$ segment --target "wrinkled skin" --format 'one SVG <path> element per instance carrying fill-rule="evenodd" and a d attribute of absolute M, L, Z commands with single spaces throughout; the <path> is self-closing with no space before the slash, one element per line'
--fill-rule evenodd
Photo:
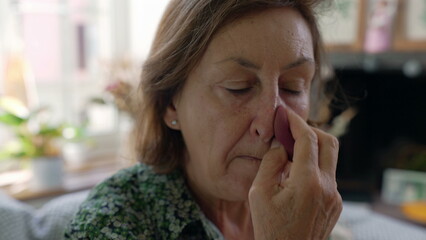
<path fill-rule="evenodd" d="M 342 201 L 340 195 L 336 190 L 335 173 L 338 150 L 338 141 L 333 137 L 319 130 L 309 126 L 293 112 L 289 109 L 288 116 L 292 132 L 295 139 L 295 148 L 294 163 L 289 162 L 285 150 L 275 139 L 270 150 L 264 157 L 258 173 L 250 190 L 249 197 L 256 239 L 326 239 L 337 221 L 342 209 Z M 289 168 L 282 173 L 282 166 Z"/>
<path fill-rule="evenodd" d="M 306 124 L 309 113 L 309 99 L 311 84 L 315 71 L 312 38 L 307 24 L 298 12 L 290 8 L 277 8 L 247 15 L 225 26 L 215 35 L 197 66 L 191 71 L 182 90 L 175 98 L 165 113 L 164 121 L 170 128 L 181 131 L 187 148 L 185 167 L 188 184 L 205 214 L 221 231 L 226 239 L 325 239 L 333 228 L 341 211 L 341 199 L 336 187 L 335 177 L 338 149 L 338 143 L 335 138 Z M 286 149 L 274 138 L 274 118 L 278 107 L 285 108 L 292 134 L 295 141 L 293 163 L 288 160 Z M 176 119 L 178 124 L 171 124 Z"/>

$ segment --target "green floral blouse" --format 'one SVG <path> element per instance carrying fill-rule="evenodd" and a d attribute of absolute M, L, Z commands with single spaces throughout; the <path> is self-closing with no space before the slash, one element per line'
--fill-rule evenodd
<path fill-rule="evenodd" d="M 182 172 L 177 170 L 170 174 L 158 175 L 149 167 L 143 164 L 138 164 L 127 169 L 122 170 L 94 188 L 85 202 L 81 205 L 79 210 L 65 232 L 65 239 L 168 239 L 224 239 L 215 225 L 208 220 L 195 202 L 186 185 Z"/>

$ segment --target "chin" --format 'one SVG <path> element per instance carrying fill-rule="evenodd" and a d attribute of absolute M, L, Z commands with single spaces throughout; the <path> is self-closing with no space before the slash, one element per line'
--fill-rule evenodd
<path fill-rule="evenodd" d="M 254 177 L 242 176 L 233 176 L 232 180 L 223 182 L 223 184 L 222 189 L 225 191 L 221 191 L 224 193 L 222 197 L 224 200 L 231 201 L 247 201 L 248 199 L 248 194 L 252 184 Z"/>
<path fill-rule="evenodd" d="M 228 167 L 226 176 L 221 177 L 220 189 L 225 193 L 223 197 L 229 198 L 228 200 L 240 201 L 247 200 L 249 191 L 256 176 L 260 165 L 260 161 L 255 161 L 249 160 L 242 158 L 235 158 Z"/>

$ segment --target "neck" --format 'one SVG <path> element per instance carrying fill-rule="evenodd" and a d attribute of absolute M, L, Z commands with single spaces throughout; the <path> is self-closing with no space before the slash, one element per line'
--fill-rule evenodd
<path fill-rule="evenodd" d="M 248 202 L 232 202 L 221 200 L 211 201 L 206 202 L 200 201 L 196 201 L 200 204 L 201 209 L 210 221 L 212 221 L 219 229 L 226 239 L 253 239 L 253 231 L 251 217 Z"/>
<path fill-rule="evenodd" d="M 196 186 L 194 186 L 189 182 L 189 186 L 194 196 L 196 201 L 207 218 L 216 225 L 226 239 L 230 240 L 235 239 L 254 239 L 253 230 L 249 205 L 248 201 L 229 201 L 221 199 L 218 199 L 212 196 L 203 195 L 200 191 L 197 191 Z"/>

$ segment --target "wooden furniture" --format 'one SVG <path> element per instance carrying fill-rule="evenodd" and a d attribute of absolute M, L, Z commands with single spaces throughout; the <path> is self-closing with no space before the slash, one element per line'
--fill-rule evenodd
<path fill-rule="evenodd" d="M 62 188 L 43 191 L 34 191 L 28 188 L 28 184 L 31 179 L 31 175 L 29 170 L 24 170 L 13 172 L 0 174 L 0 188 L 15 199 L 25 201 L 43 198 L 59 196 L 60 195 L 89 189 L 115 173 L 119 170 L 130 165 L 118 160 L 114 157 L 109 159 L 96 159 L 78 167 L 65 166 L 63 184 Z M 13 183 L 9 183 L 12 179 Z"/>

